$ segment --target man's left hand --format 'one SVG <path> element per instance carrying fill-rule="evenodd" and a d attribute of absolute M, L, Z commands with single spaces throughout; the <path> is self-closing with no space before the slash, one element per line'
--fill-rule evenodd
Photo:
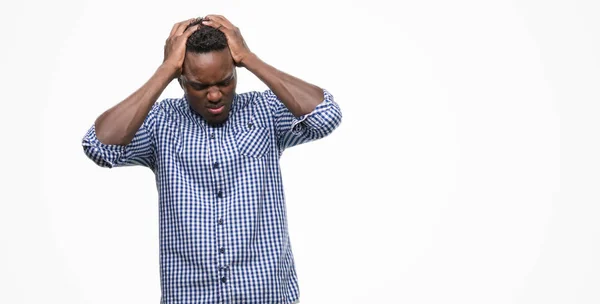
<path fill-rule="evenodd" d="M 236 27 L 228 20 L 224 17 L 219 15 L 208 15 L 203 18 L 202 24 L 216 28 L 223 32 L 226 36 L 229 48 L 234 61 L 237 66 L 244 66 L 243 61 L 247 58 L 253 55 L 246 44 L 241 34 L 240 30 Z"/>

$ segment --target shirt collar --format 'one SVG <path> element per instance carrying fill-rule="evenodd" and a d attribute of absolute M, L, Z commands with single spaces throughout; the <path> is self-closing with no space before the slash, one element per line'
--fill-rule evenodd
<path fill-rule="evenodd" d="M 208 128 L 208 125 L 205 119 L 191 107 L 185 93 L 182 98 L 184 104 L 186 109 L 186 111 L 189 115 L 191 119 L 196 120 L 201 126 L 204 129 Z M 240 97 L 238 93 L 234 93 L 234 95 L 231 106 L 228 120 L 224 123 L 227 125 L 231 124 L 233 119 L 234 119 L 234 115 L 237 111 L 240 105 Z"/>

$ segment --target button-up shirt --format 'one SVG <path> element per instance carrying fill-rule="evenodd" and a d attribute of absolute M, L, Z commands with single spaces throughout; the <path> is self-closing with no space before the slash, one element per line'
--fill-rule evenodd
<path fill-rule="evenodd" d="M 279 160 L 285 148 L 326 137 L 340 124 L 342 116 L 339 106 L 327 90 L 323 90 L 323 100 L 310 114 L 295 117 L 270 89 L 263 92 L 250 92 L 234 95 L 229 119 L 222 126 L 211 126 L 190 107 L 186 98 L 166 99 L 155 103 L 129 145 L 107 145 L 97 139 L 94 124 L 83 138 L 82 144 L 86 155 L 98 165 L 109 168 L 123 166 L 140 165 L 148 167 L 155 173 L 159 202 L 159 224 L 161 304 L 232 303 L 238 304 L 295 303 L 299 300 L 298 281 L 288 231 L 286 210 Z"/>

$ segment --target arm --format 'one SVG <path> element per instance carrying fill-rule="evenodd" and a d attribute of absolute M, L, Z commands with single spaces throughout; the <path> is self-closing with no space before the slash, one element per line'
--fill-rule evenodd
<path fill-rule="evenodd" d="M 156 100 L 171 81 L 174 73 L 173 69 L 165 65 L 161 65 L 150 79 L 140 88 L 124 100 L 118 104 L 106 111 L 95 120 L 95 130 L 98 140 L 107 145 L 126 145 L 130 143 L 141 126 L 150 111 Z"/>
<path fill-rule="evenodd" d="M 181 73 L 181 69 L 185 55 L 186 42 L 188 37 L 199 27 L 197 26 L 191 27 L 184 32 L 186 26 L 194 19 L 191 19 L 175 24 L 168 40 L 165 46 L 165 58 L 163 63 L 149 80 L 140 88 L 120 103 L 105 112 L 96 119 L 95 124 L 95 129 L 98 140 L 103 143 L 109 145 L 126 145 L 130 143 L 146 118 L 156 100 L 172 80 Z"/>
<path fill-rule="evenodd" d="M 311 113 L 324 99 L 324 92 L 321 88 L 278 70 L 264 62 L 253 53 L 244 59 L 243 65 L 269 87 L 278 98 L 295 117 L 299 117 Z"/>
<path fill-rule="evenodd" d="M 333 97 L 327 90 L 323 90 L 321 95 L 322 102 L 318 104 L 314 110 L 308 114 L 300 116 L 296 116 L 290 111 L 286 107 L 270 89 L 260 94 L 260 98 L 266 102 L 272 111 L 280 154 L 287 148 L 319 139 L 328 135 L 334 131 L 339 125 L 342 119 L 342 114 L 339 105 L 335 102 Z"/>
<path fill-rule="evenodd" d="M 259 98 L 266 102 L 272 111 L 278 140 L 278 144 L 281 152 L 286 148 L 325 137 L 333 131 L 341 122 L 341 111 L 337 103 L 333 100 L 333 96 L 327 91 L 281 71 L 265 63 L 249 50 L 238 28 L 234 26 L 223 16 L 209 15 L 204 18 L 203 24 L 219 29 L 225 34 L 232 57 L 237 66 L 245 67 L 265 83 L 271 89 L 262 93 Z"/>
<path fill-rule="evenodd" d="M 154 167 L 154 133 L 155 117 L 160 107 L 156 100 L 173 78 L 180 74 L 185 54 L 185 44 L 189 36 L 198 26 L 193 26 L 184 32 L 186 26 L 194 19 L 192 19 L 175 24 L 165 45 L 165 60 L 150 79 L 140 88 L 124 100 L 99 116 L 83 138 L 82 143 L 85 154 L 99 166 L 112 168 L 117 166 L 142 165 L 152 168 Z"/>
<path fill-rule="evenodd" d="M 228 21 L 225 17 L 216 15 L 209 15 L 204 18 L 203 24 L 218 28 L 226 35 L 231 54 L 237 66 L 245 67 L 255 75 L 269 87 L 293 115 L 297 117 L 311 113 L 324 99 L 324 92 L 321 88 L 278 70 L 264 62 L 249 50 L 241 34 L 240 30 Z"/>

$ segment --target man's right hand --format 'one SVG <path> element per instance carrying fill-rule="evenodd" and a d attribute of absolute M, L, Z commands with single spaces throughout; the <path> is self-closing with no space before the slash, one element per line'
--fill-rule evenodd
<path fill-rule="evenodd" d="M 173 69 L 173 78 L 177 78 L 181 73 L 186 50 L 186 42 L 190 35 L 197 30 L 200 25 L 194 25 L 185 30 L 188 25 L 197 19 L 193 18 L 175 24 L 172 29 L 169 38 L 166 40 L 164 50 L 164 56 L 163 65 Z"/>

